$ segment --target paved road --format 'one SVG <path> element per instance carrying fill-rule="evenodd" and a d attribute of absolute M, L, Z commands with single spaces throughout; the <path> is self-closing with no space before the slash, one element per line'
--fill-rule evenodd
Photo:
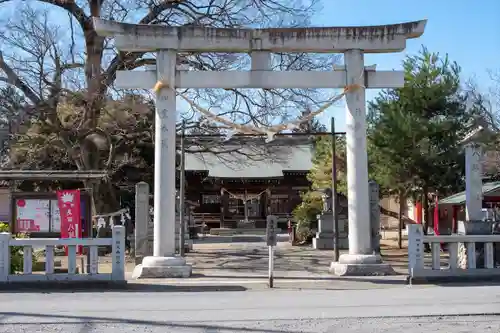
<path fill-rule="evenodd" d="M 139 289 L 125 292 L 67 293 L 0 293 L 0 332 L 63 332 L 67 333 L 106 332 L 258 332 L 278 333 L 285 332 L 365 332 L 403 332 L 407 333 L 434 332 L 500 332 L 500 286 L 470 287 L 398 287 L 387 289 L 357 290 L 280 290 L 230 291 L 230 286 L 226 291 L 180 292 L 157 285 L 156 289 Z"/>

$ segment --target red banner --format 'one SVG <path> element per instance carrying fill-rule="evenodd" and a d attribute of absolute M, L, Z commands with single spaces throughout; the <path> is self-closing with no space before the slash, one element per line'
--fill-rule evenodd
<path fill-rule="evenodd" d="M 60 211 L 61 231 L 61 238 L 82 238 L 82 231 L 80 219 L 80 190 L 65 190 L 61 191 L 57 191 L 58 206 Z M 79 246 L 76 253 L 80 254 L 82 251 L 81 247 Z"/>

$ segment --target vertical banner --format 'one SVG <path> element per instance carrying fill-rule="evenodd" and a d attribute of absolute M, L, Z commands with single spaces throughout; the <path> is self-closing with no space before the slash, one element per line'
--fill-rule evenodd
<path fill-rule="evenodd" d="M 433 227 L 434 233 L 437 237 L 438 236 L 440 235 L 439 220 L 440 216 L 439 212 L 438 197 L 436 194 L 435 199 L 435 203 L 433 215 L 434 216 Z"/>
<path fill-rule="evenodd" d="M 416 220 L 418 224 L 422 224 L 423 220 L 422 208 L 423 210 L 422 204 L 421 202 L 417 202 L 415 206 L 415 207 L 414 219 Z"/>
<path fill-rule="evenodd" d="M 59 210 L 60 214 L 61 232 L 61 238 L 82 238 L 81 218 L 80 209 L 80 190 L 64 190 L 62 191 L 57 191 L 57 197 Z M 82 253 L 82 249 L 80 245 L 77 249 L 77 253 L 80 254 Z"/>

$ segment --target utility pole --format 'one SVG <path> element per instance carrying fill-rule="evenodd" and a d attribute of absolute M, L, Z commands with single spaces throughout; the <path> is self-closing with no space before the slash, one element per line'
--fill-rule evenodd
<path fill-rule="evenodd" d="M 336 145 L 335 118 L 333 116 L 331 119 L 331 126 L 332 148 L 332 210 L 334 222 L 334 262 L 338 261 L 340 256 L 339 251 L 339 235 L 338 231 L 339 229 L 338 206 L 337 183 L 337 168 Z"/>
<path fill-rule="evenodd" d="M 182 122 L 181 134 L 180 149 L 180 174 L 179 207 L 180 223 L 179 238 L 179 254 L 184 257 L 185 253 L 185 193 L 185 126 L 185 119 Z"/>

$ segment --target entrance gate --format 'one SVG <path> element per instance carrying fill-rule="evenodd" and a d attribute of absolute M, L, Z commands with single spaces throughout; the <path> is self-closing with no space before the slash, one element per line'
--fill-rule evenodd
<path fill-rule="evenodd" d="M 175 192 L 176 124 L 176 88 L 204 89 L 209 88 L 261 88 L 265 89 L 282 88 L 343 88 L 345 93 L 333 99 L 319 111 L 311 113 L 308 117 L 313 117 L 344 95 L 346 96 L 346 109 L 347 172 L 349 207 L 349 255 L 342 255 L 340 263 L 374 263 L 370 226 L 366 136 L 365 88 L 379 89 L 403 87 L 405 73 L 398 71 L 376 71 L 374 66 L 364 67 L 364 53 L 400 52 L 406 48 L 406 39 L 417 38 L 423 34 L 426 20 L 392 25 L 362 27 L 288 28 L 253 29 L 189 27 L 172 27 L 156 25 L 138 25 L 121 23 L 94 18 L 94 25 L 98 35 L 115 37 L 116 47 L 121 51 L 157 53 L 156 69 L 142 72 L 117 71 L 116 86 L 125 89 L 154 89 L 156 96 L 155 134 L 154 235 L 154 256 L 143 259 L 142 276 L 187 276 L 191 270 L 181 258 L 175 257 Z M 247 53 L 251 54 L 251 71 L 189 71 L 176 69 L 176 59 L 179 52 L 214 52 Z M 271 52 L 288 53 L 344 53 L 345 66 L 334 68 L 330 71 L 273 71 L 271 67 Z M 229 124 L 239 132 L 267 135 L 271 140 L 278 131 L 295 126 L 302 121 L 309 120 L 304 118 L 285 126 L 281 125 L 264 129 L 235 124 L 210 113 L 181 95 L 186 101 L 205 115 L 222 123 Z"/>

